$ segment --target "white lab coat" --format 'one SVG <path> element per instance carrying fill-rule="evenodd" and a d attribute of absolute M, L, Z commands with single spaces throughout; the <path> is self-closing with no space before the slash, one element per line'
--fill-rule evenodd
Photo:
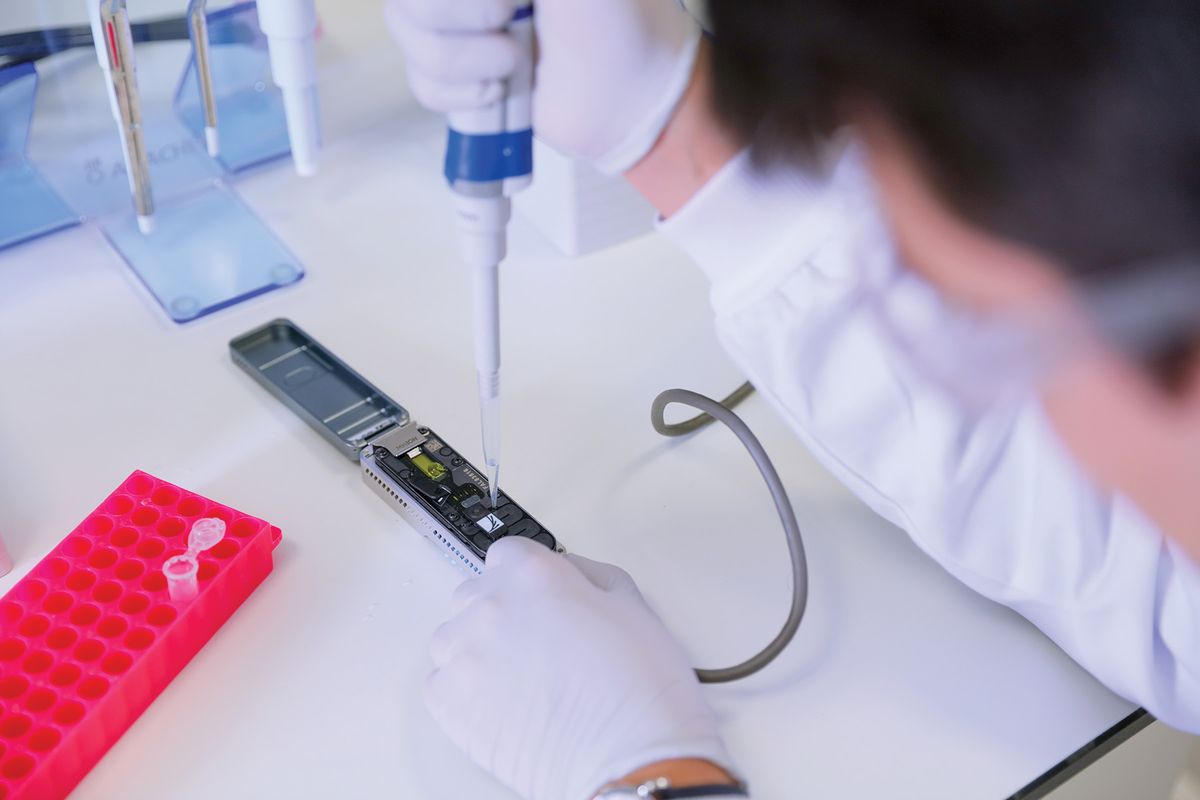
<path fill-rule="evenodd" d="M 879 216 L 876 199 L 859 151 L 852 146 L 829 177 L 820 179 L 787 170 L 758 174 L 744 154 L 722 170 L 683 210 L 660 226 L 664 233 L 688 252 L 710 278 L 720 340 L 751 381 L 822 463 L 875 511 L 907 532 L 920 548 L 972 589 L 1021 613 L 1111 689 L 1174 727 L 1200 734 L 1200 570 L 1126 499 L 1096 488 L 1061 444 L 1036 401 L 981 415 L 956 406 L 943 390 L 922 378 L 878 325 L 868 294 L 859 274 L 864 258 L 899 282 L 920 280 L 898 262 Z"/>

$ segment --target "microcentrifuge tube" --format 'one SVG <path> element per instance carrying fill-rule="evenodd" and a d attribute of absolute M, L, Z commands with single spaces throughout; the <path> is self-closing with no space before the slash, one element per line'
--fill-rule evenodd
<path fill-rule="evenodd" d="M 170 599 L 174 602 L 186 602 L 195 598 L 198 593 L 198 559 L 190 552 L 172 557 L 165 562 L 162 568 L 164 574 L 167 579 L 167 586 Z"/>
<path fill-rule="evenodd" d="M 223 520 L 216 518 L 203 518 L 193 524 L 188 537 L 188 549 L 186 553 L 168 559 L 161 568 L 166 579 L 170 599 L 175 602 L 185 602 L 194 599 L 198 593 L 198 557 L 200 553 L 211 548 L 223 539 L 226 531 L 226 525 Z"/>

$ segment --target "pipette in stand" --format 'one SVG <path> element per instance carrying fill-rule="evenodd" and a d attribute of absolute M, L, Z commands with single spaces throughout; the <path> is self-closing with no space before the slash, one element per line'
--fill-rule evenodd
<path fill-rule="evenodd" d="M 511 216 L 511 196 L 532 182 L 532 95 L 534 68 L 533 3 L 519 3 L 509 28 L 523 53 L 520 65 L 507 82 L 503 99 L 480 110 L 450 113 L 445 172 L 455 197 L 463 260 L 472 272 L 475 356 L 479 396 L 484 457 L 492 506 L 496 506 L 500 463 L 500 331 L 498 266 L 507 254 L 507 226 Z"/>
<path fill-rule="evenodd" d="M 273 80 L 282 92 L 289 140 L 295 169 L 300 176 L 313 176 L 317 170 L 320 133 L 316 78 L 315 41 L 317 26 L 317 18 L 314 0 L 257 0 L 260 27 L 267 38 Z"/>
<path fill-rule="evenodd" d="M 216 98 L 210 59 L 210 44 L 207 21 L 207 0 L 189 0 L 187 11 L 189 32 L 193 47 L 195 66 L 199 85 L 204 116 L 206 149 L 210 157 L 215 158 L 219 156 L 219 145 Z"/>
<path fill-rule="evenodd" d="M 142 116 L 133 51 L 133 41 L 128 19 L 125 0 L 89 0 L 88 7 L 94 43 L 100 65 L 108 79 L 107 88 L 111 108 L 120 132 L 123 153 L 139 229 L 144 234 L 152 233 L 154 225 L 154 207 L 146 148 L 141 124 Z"/>

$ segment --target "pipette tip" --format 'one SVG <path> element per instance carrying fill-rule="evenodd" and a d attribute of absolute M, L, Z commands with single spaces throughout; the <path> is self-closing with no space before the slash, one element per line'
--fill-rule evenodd
<path fill-rule="evenodd" d="M 309 160 L 294 159 L 295 172 L 301 177 L 309 178 L 316 175 L 318 171 L 317 163 L 315 159 Z"/>
<path fill-rule="evenodd" d="M 198 559 L 192 551 L 169 558 L 163 563 L 162 570 L 167 580 L 167 587 L 169 596 L 172 602 L 180 603 L 192 600 L 198 595 L 199 588 L 198 581 Z"/>
<path fill-rule="evenodd" d="M 488 477 L 490 501 L 493 509 L 497 506 L 498 496 L 498 481 L 499 465 L 495 463 L 488 463 Z"/>
<path fill-rule="evenodd" d="M 220 153 L 218 129 L 214 127 L 208 126 L 205 129 L 205 136 L 206 148 L 209 156 L 216 159 Z"/>
<path fill-rule="evenodd" d="M 155 226 L 154 217 L 149 215 L 137 215 L 137 225 L 140 232 L 144 235 L 149 235 L 154 232 Z"/>

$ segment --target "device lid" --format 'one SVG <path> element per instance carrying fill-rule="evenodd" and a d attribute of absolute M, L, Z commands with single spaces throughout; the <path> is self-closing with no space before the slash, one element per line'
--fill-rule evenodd
<path fill-rule="evenodd" d="M 406 424 L 410 419 L 407 411 L 288 319 L 277 319 L 230 341 L 232 359 L 273 395 L 283 402 L 349 459 L 357 463 L 360 451 L 369 440 L 392 427 Z"/>

